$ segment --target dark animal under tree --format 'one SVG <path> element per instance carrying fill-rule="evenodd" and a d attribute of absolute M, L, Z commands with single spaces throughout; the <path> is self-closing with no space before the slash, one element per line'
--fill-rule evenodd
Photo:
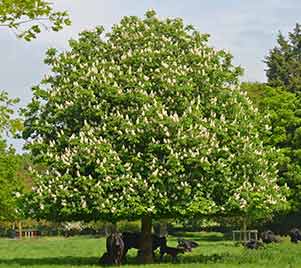
<path fill-rule="evenodd" d="M 139 251 L 141 248 L 141 242 L 142 236 L 141 232 L 124 232 L 123 231 L 122 236 L 124 242 L 124 246 L 123 257 L 125 257 L 129 249 L 134 248 L 138 249 Z M 153 257 L 154 255 L 154 251 L 158 248 L 166 245 L 166 237 L 160 237 L 154 234 L 152 234 L 152 245 Z"/>
<path fill-rule="evenodd" d="M 249 249 L 257 249 L 261 247 L 263 247 L 263 243 L 254 239 L 253 239 L 246 241 L 244 244 L 245 247 Z"/>
<path fill-rule="evenodd" d="M 172 257 L 172 261 L 175 262 L 177 259 L 177 255 L 182 253 L 182 254 L 186 252 L 187 250 L 185 248 L 173 247 L 169 247 L 167 245 L 160 247 L 160 263 L 163 259 L 164 254 L 170 255 Z"/>
<path fill-rule="evenodd" d="M 113 261 L 110 256 L 108 252 L 106 252 L 100 257 L 99 262 L 99 264 L 102 265 L 112 265 L 113 263 Z"/>
<path fill-rule="evenodd" d="M 187 251 L 192 251 L 192 248 L 195 248 L 199 246 L 200 245 L 196 242 L 192 240 L 186 240 L 182 238 L 178 238 L 178 243 L 177 247 L 179 248 L 183 248 Z"/>
<path fill-rule="evenodd" d="M 263 242 L 264 243 L 268 244 L 270 243 L 274 243 L 272 242 L 276 243 L 280 242 L 279 238 L 277 238 L 277 236 L 270 230 L 268 230 L 261 233 L 261 238 Z"/>
<path fill-rule="evenodd" d="M 301 241 L 301 233 L 299 229 L 297 228 L 292 228 L 294 229 L 290 230 L 289 235 L 291 239 L 291 242 L 294 243 L 298 243 L 298 241 Z"/>
<path fill-rule="evenodd" d="M 107 252 L 109 257 L 108 256 L 108 260 L 110 259 L 112 260 L 112 264 L 120 265 L 121 264 L 124 253 L 124 242 L 122 238 L 122 235 L 116 232 L 114 232 L 107 238 L 106 243 Z"/>

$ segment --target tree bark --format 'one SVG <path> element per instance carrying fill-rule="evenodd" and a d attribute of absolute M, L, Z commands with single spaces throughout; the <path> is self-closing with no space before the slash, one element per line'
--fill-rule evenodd
<path fill-rule="evenodd" d="M 151 263 L 153 263 L 152 241 L 152 220 L 151 216 L 147 215 L 148 216 L 143 216 L 141 222 L 141 230 L 142 236 L 141 234 L 140 248 L 141 252 L 140 253 L 140 262 L 144 264 Z"/>
<path fill-rule="evenodd" d="M 111 223 L 111 233 L 117 233 L 117 224 L 115 223 Z"/>
<path fill-rule="evenodd" d="M 116 223 L 106 223 L 104 228 L 105 234 L 107 237 L 111 235 L 112 233 L 116 233 L 117 231 L 117 227 Z"/>
<path fill-rule="evenodd" d="M 19 239 L 22 239 L 22 224 L 20 220 L 19 222 L 19 227 L 18 225 L 19 233 Z"/>
<path fill-rule="evenodd" d="M 166 222 L 161 222 L 160 225 L 160 229 L 159 236 L 162 237 L 166 236 L 168 235 L 168 231 L 167 224 Z"/>
<path fill-rule="evenodd" d="M 243 229 L 243 237 L 245 244 L 247 241 L 247 219 L 245 216 L 243 219 L 242 231 Z"/>
<path fill-rule="evenodd" d="M 167 236 L 168 234 L 167 222 L 163 220 L 160 221 L 154 225 L 153 224 L 154 229 L 154 233 L 158 236 L 160 237 Z"/>

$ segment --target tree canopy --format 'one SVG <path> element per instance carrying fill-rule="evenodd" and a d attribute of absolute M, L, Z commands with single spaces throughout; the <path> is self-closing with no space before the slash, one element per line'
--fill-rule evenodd
<path fill-rule="evenodd" d="M 16 131 L 21 129 L 22 125 L 19 119 L 13 118 L 13 107 L 18 101 L 18 99 L 13 99 L 9 98 L 6 92 L 1 91 L 0 94 L 0 182 L 1 186 L 0 193 L 0 220 L 13 220 L 17 214 L 16 211 L 17 206 L 16 205 L 16 195 L 22 188 L 22 184 L 17 175 L 17 171 L 19 167 L 20 163 L 19 159 L 15 154 L 15 150 L 11 147 L 8 148 L 5 141 L 5 136 L 12 133 L 15 133 Z"/>
<path fill-rule="evenodd" d="M 23 188 L 23 184 L 18 176 L 17 172 L 20 167 L 20 159 L 16 156 L 15 151 L 12 147 L 8 148 L 7 147 L 4 140 L 2 138 L 0 141 L 0 181 L 1 185 L 0 192 L 0 220 L 13 220 L 18 217 L 17 208 L 17 200 Z"/>
<path fill-rule="evenodd" d="M 301 153 L 300 149 L 301 141 L 301 127 L 300 123 L 301 117 L 301 101 L 300 97 L 301 89 L 301 25 L 297 23 L 292 32 L 289 32 L 287 38 L 280 32 L 277 40 L 277 46 L 271 49 L 265 60 L 267 67 L 266 73 L 268 80 L 268 85 L 272 86 L 277 88 L 270 88 L 264 85 L 261 86 L 255 85 L 258 89 L 262 90 L 261 99 L 258 98 L 262 110 L 271 113 L 273 129 L 269 142 L 281 149 L 285 156 L 281 162 L 280 174 L 284 177 L 291 189 L 291 195 L 290 199 L 291 207 L 295 210 L 300 210 L 300 197 L 299 193 L 300 189 L 301 175 L 300 157 Z"/>
<path fill-rule="evenodd" d="M 14 110 L 14 105 L 16 105 L 19 101 L 18 97 L 13 99 L 9 97 L 7 92 L 3 91 L 0 91 L 0 135 L 2 138 L 4 134 L 12 133 L 16 133 L 16 131 L 20 130 L 22 126 L 21 120 L 17 118 L 13 118 Z"/>
<path fill-rule="evenodd" d="M 24 172 L 21 174 L 17 172 L 22 166 L 22 157 L 15 154 L 15 150 L 12 147 L 8 147 L 5 141 L 9 134 L 14 134 L 22 128 L 22 121 L 18 118 L 14 117 L 14 105 L 18 104 L 18 99 L 9 98 L 8 93 L 4 91 L 0 91 L 0 181 L 1 185 L 0 194 L 0 220 L 12 220 L 18 216 L 16 212 L 17 208 L 17 196 L 23 188 Z M 64 25 L 70 25 L 70 20 L 66 12 L 58 12 L 54 11 L 51 2 L 39 0 L 0 0 L 0 28 L 10 28 L 20 37 L 28 41 L 32 40 L 40 32 L 42 27 L 46 29 L 50 28 L 54 31 L 60 31 Z"/>
<path fill-rule="evenodd" d="M 297 23 L 293 31 L 289 33 L 287 38 L 284 37 L 282 33 L 278 33 L 277 46 L 270 50 L 268 55 L 265 60 L 267 67 L 266 73 L 268 80 L 268 84 L 272 86 L 286 88 L 288 91 L 300 94 L 301 90 L 301 25 Z"/>
<path fill-rule="evenodd" d="M 37 179 L 28 203 L 29 211 L 35 217 L 63 220 L 94 219 L 100 218 L 115 221 L 122 219 L 174 217 L 205 215 L 247 215 L 254 218 L 263 217 L 285 204 L 283 189 L 277 185 L 277 166 L 272 163 L 276 153 L 273 149 L 264 147 L 258 129 L 264 127 L 261 131 L 268 131 L 268 127 L 245 94 L 240 91 L 237 80 L 242 70 L 232 64 L 230 54 L 222 50 L 217 50 L 208 46 L 208 35 L 201 34 L 191 26 L 185 26 L 181 19 L 158 19 L 154 11 L 148 11 L 145 18 L 125 17 L 105 35 L 101 27 L 81 33 L 79 39 L 70 41 L 70 51 L 59 53 L 54 49 L 48 50 L 45 62 L 51 66 L 52 72 L 40 85 L 33 87 L 33 100 L 23 111 L 25 118 L 24 138 L 28 140 L 27 148 L 31 151 L 36 161 L 43 161 L 48 168 L 44 171 L 34 171 Z"/>
<path fill-rule="evenodd" d="M 100 38 L 103 29 L 82 33 L 79 40 L 70 42 L 71 50 L 57 55 L 53 49 L 49 50 L 46 62 L 52 65 L 54 73 L 42 82 L 51 86 L 46 89 L 41 86 L 33 87 L 34 99 L 24 112 L 26 116 L 24 138 L 32 138 L 27 147 L 39 159 L 48 163 L 49 171 L 41 175 L 37 198 L 42 211 L 54 214 L 53 208 L 61 216 L 85 216 L 114 218 L 139 217 L 146 213 L 162 216 L 177 213 L 212 213 L 222 209 L 231 211 L 233 207 L 227 207 L 239 183 L 252 188 L 252 183 L 247 186 L 244 182 L 273 183 L 277 177 L 273 168 L 264 160 L 265 154 L 257 130 L 257 115 L 249 100 L 235 87 L 240 70 L 231 64 L 231 56 L 223 51 L 217 51 L 206 46 L 207 36 L 185 27 L 180 19 L 161 21 L 148 11 L 145 21 L 134 17 L 125 17 L 120 24 L 115 26 L 105 41 Z M 229 179 L 229 192 L 225 190 Z M 261 165 L 257 169 L 251 165 Z"/>
<path fill-rule="evenodd" d="M 19 37 L 23 38 L 28 41 L 29 41 L 35 38 L 37 34 L 41 32 L 41 28 L 50 29 L 54 31 L 58 31 L 62 29 L 64 25 L 70 25 L 71 22 L 66 11 L 54 11 L 51 2 L 46 1 L 42 0 L 1 0 L 0 5 L 0 27 L 7 27 L 13 30 Z"/>
<path fill-rule="evenodd" d="M 271 132 L 264 139 L 265 144 L 268 144 L 280 149 L 281 153 L 278 158 L 279 166 L 279 174 L 281 178 L 281 184 L 287 183 L 290 189 L 290 195 L 289 199 L 290 203 L 290 207 L 294 210 L 300 210 L 301 206 L 300 200 L 301 174 L 301 151 L 300 147 L 301 143 L 301 102 L 297 95 L 280 88 L 274 88 L 264 84 L 256 83 L 244 83 L 241 88 L 247 91 L 250 97 L 259 109 L 260 112 L 264 114 L 268 114 L 271 122 Z"/>

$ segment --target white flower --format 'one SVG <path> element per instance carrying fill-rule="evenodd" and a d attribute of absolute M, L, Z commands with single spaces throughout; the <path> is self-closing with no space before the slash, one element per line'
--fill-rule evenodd
<path fill-rule="evenodd" d="M 87 204 L 85 200 L 82 200 L 81 202 L 81 206 L 82 208 L 86 208 L 87 206 Z"/>

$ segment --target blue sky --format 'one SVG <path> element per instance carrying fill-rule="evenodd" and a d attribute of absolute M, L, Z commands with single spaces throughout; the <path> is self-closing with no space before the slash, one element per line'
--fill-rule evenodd
<path fill-rule="evenodd" d="M 83 30 L 92 28 L 98 25 L 103 25 L 107 31 L 114 24 L 118 23 L 122 16 L 129 15 L 136 15 L 142 17 L 146 10 L 151 8 L 155 9 L 159 17 L 182 17 L 187 24 L 192 24 L 201 32 L 210 34 L 210 44 L 219 49 L 225 49 L 231 52 L 234 57 L 235 64 L 240 65 L 246 70 L 242 80 L 247 81 L 265 81 L 265 65 L 263 61 L 268 52 L 276 43 L 276 38 L 279 31 L 285 34 L 293 29 L 296 22 L 301 23 L 301 0 L 189 0 L 181 1 L 163 0 L 159 1 L 135 0 L 53 0 L 55 8 L 69 11 L 73 24 L 59 33 L 43 32 L 38 39 L 29 43 L 16 39 L 15 35 L 6 28 L 0 28 L 0 88 L 8 91 L 11 97 L 19 97 L 21 101 L 19 106 L 23 106 L 31 100 L 31 86 L 37 84 L 49 69 L 43 63 L 45 52 L 50 47 L 55 47 L 62 50 L 68 48 L 67 39 L 76 38 L 78 33 Z M 22 142 L 12 141 L 20 152 Z"/>

